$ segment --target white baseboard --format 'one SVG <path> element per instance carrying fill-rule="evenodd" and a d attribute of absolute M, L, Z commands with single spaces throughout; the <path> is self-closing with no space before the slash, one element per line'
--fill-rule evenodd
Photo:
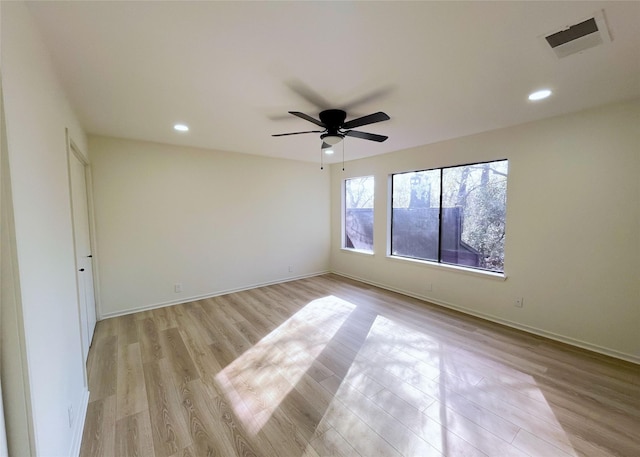
<path fill-rule="evenodd" d="M 337 271 L 332 271 L 334 274 L 408 296 L 440 306 L 451 309 L 490 321 L 550 339 L 594 352 L 640 365 L 640 357 L 630 354 L 614 350 L 590 343 L 569 337 L 504 319 L 493 315 L 484 313 L 459 305 L 447 302 L 401 289 L 385 284 Z"/>
<path fill-rule="evenodd" d="M 85 421 L 88 407 L 89 397 L 89 391 L 85 388 L 77 416 L 75 420 L 70 451 L 68 456 L 79 457 L 82 441 Z"/>
<path fill-rule="evenodd" d="M 329 273 L 329 270 L 316 272 L 303 275 L 288 277 L 267 282 L 251 284 L 236 288 L 217 291 L 201 295 L 181 298 L 175 301 L 169 301 L 146 305 L 121 311 L 110 313 L 106 313 L 100 316 L 99 320 L 131 314 L 138 312 L 144 311 L 191 302 L 219 296 L 271 285 L 289 282 L 321 275 Z"/>

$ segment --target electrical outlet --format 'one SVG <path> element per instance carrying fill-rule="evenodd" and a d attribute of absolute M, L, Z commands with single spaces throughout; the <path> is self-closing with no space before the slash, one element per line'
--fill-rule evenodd
<path fill-rule="evenodd" d="M 181 283 L 176 283 L 174 286 L 174 292 L 177 293 L 181 293 L 183 291 L 183 287 Z"/>
<path fill-rule="evenodd" d="M 523 297 L 517 297 L 514 302 L 514 306 L 519 308 L 523 308 L 524 304 L 524 300 Z"/>
<path fill-rule="evenodd" d="M 74 416 L 73 411 L 73 407 L 71 404 L 68 408 L 68 416 L 69 426 L 70 428 L 73 426 Z"/>
<path fill-rule="evenodd" d="M 293 272 L 293 267 L 294 266 L 290 265 L 288 267 L 288 272 L 291 273 Z"/>
<path fill-rule="evenodd" d="M 431 282 L 427 282 L 424 287 L 426 292 L 431 292 L 433 290 L 433 286 Z"/>

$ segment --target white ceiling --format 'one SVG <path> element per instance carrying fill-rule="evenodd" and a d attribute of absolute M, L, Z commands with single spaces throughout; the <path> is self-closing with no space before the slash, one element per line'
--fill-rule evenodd
<path fill-rule="evenodd" d="M 323 108 L 344 108 L 349 119 L 384 110 L 392 120 L 357 129 L 391 137 L 383 144 L 348 137 L 345 142 L 347 160 L 379 154 L 571 112 L 615 101 L 640 97 L 640 2 L 282 2 L 223 2 L 183 1 L 161 2 L 70 2 L 50 1 L 28 3 L 50 49 L 55 66 L 76 113 L 88 133 L 318 162 L 321 141 L 318 134 L 273 138 L 270 134 L 317 129 L 315 125 L 286 113 L 299 110 L 316 118 Z M 603 8 L 613 42 L 558 60 L 539 38 L 585 19 Z M 552 98 L 536 103 L 528 102 L 527 93 L 545 86 L 555 91 Z M 175 122 L 186 122 L 192 130 L 182 135 L 171 129 Z"/>

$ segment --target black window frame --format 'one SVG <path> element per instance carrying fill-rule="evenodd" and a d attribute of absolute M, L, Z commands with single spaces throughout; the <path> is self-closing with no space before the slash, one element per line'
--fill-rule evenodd
<path fill-rule="evenodd" d="M 506 158 L 501 159 L 489 160 L 478 162 L 474 162 L 438 167 L 413 170 L 401 172 L 391 173 L 390 178 L 389 219 L 388 256 L 395 258 L 406 259 L 439 265 L 444 265 L 475 270 L 482 272 L 504 274 L 504 270 L 496 270 L 447 262 L 442 260 L 443 208 L 443 182 L 444 170 L 469 166 L 475 166 L 506 161 L 508 165 L 509 160 Z M 439 182 L 440 186 L 438 216 L 438 236 L 437 261 L 408 255 L 393 253 L 393 232 L 394 226 L 393 222 L 394 214 L 394 176 L 412 173 L 419 173 L 432 171 L 439 170 Z M 506 212 L 505 214 L 505 226 L 506 224 Z"/>

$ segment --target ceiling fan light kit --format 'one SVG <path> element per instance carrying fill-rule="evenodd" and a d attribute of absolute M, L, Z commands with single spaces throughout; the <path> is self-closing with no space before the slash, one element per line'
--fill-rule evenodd
<path fill-rule="evenodd" d="M 327 133 L 321 135 L 321 138 L 326 145 L 332 146 L 340 142 L 344 137 L 343 135 L 337 134 L 331 134 Z"/>
<path fill-rule="evenodd" d="M 289 113 L 325 129 L 321 130 L 304 131 L 271 135 L 275 137 L 312 133 L 321 133 L 320 138 L 322 141 L 321 151 L 328 149 L 342 141 L 346 135 L 347 136 L 378 142 L 384 141 L 389 137 L 351 129 L 358 127 L 384 121 L 391 119 L 386 113 L 382 112 L 375 113 L 345 122 L 347 115 L 345 111 L 337 109 L 328 109 L 319 113 L 320 121 L 302 112 L 290 111 Z"/>

